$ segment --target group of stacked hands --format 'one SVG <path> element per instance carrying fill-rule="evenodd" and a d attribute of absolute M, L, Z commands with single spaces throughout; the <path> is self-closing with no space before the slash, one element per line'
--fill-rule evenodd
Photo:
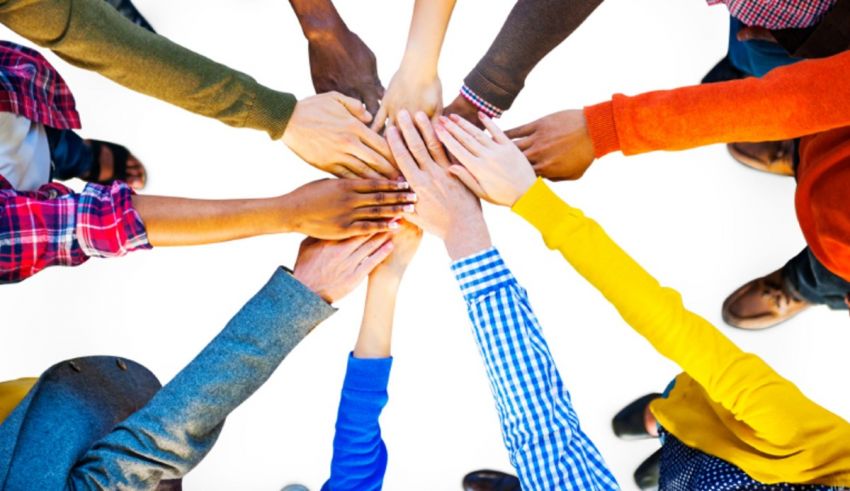
<path fill-rule="evenodd" d="M 215 202 L 135 195 L 145 184 L 146 168 L 120 144 L 80 139 L 73 97 L 53 67 L 35 51 L 10 43 L 1 44 L 0 282 L 18 282 L 51 265 L 78 265 L 93 256 L 111 257 L 154 246 L 201 244 L 261 234 L 298 231 L 307 235 L 292 271 L 281 268 L 191 363 L 163 388 L 144 367 L 120 358 L 89 357 L 56 364 L 39 378 L 0 383 L 0 489 L 173 489 L 213 446 L 227 415 L 262 385 L 299 341 L 335 311 L 330 305 L 369 277 L 361 334 L 349 359 L 338 416 L 330 476 L 323 489 L 380 489 L 388 459 L 377 419 L 387 401 L 394 296 L 424 229 L 445 241 L 490 381 L 505 443 L 519 478 L 485 470 L 465 477 L 466 489 L 619 489 L 594 443 L 584 434 L 526 295 L 490 241 L 479 199 L 510 207 L 541 233 L 547 246 L 557 251 L 615 306 L 626 322 L 684 371 L 663 392 L 640 398 L 615 417 L 614 430 L 623 437 L 661 436 L 662 448 L 635 473 L 640 486 L 667 489 L 836 489 L 850 487 L 850 423 L 815 403 L 756 356 L 742 351 L 704 319 L 686 309 L 676 291 L 661 286 L 605 234 L 598 224 L 561 200 L 543 180 L 579 179 L 595 159 L 618 150 L 626 154 L 683 149 L 726 141 L 735 159 L 755 168 L 797 177 L 796 209 L 809 247 L 781 269 L 740 288 L 723 305 L 724 320 L 740 328 L 767 328 L 816 303 L 847 309 L 850 286 L 850 231 L 843 191 L 850 182 L 850 10 L 850 0 L 708 0 L 728 5 L 731 15 L 729 52 L 700 85 L 627 97 L 554 114 L 505 133 L 492 120 L 510 107 L 533 67 L 587 18 L 602 0 L 518 0 L 489 51 L 468 76 L 457 98 L 444 110 L 436 63 L 455 0 L 416 0 L 405 58 L 385 92 L 377 77 L 374 54 L 344 24 L 329 0 L 291 0 L 308 40 L 316 96 L 298 100 L 159 37 L 128 0 L 2 0 L 0 23 L 75 65 L 96 71 L 127 87 L 235 126 L 264 130 L 313 165 L 342 178 L 313 182 L 279 198 Z M 80 194 L 51 180 L 74 177 L 91 181 Z"/>

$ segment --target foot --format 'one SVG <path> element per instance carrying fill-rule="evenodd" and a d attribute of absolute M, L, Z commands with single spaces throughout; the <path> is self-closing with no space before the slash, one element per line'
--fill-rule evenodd
<path fill-rule="evenodd" d="M 794 146 L 793 139 L 773 142 L 745 143 L 747 142 L 727 144 L 727 148 L 731 155 L 739 162 L 756 170 L 784 176 L 794 176 L 793 160 Z"/>
<path fill-rule="evenodd" d="M 790 318 L 812 305 L 799 296 L 788 283 L 780 269 L 764 277 L 753 280 L 744 285 L 734 292 L 723 302 L 722 315 L 724 321 L 731 326 L 744 329 L 765 329 L 776 325 Z"/>
<path fill-rule="evenodd" d="M 100 154 L 94 157 L 98 159 L 99 165 L 99 172 L 97 176 L 87 176 L 85 180 L 104 184 L 113 182 L 115 179 L 115 156 L 112 149 L 107 145 L 100 145 Z M 128 154 L 126 168 L 126 177 L 125 182 L 132 188 L 137 191 L 143 189 L 146 184 L 146 170 L 142 163 L 132 154 Z"/>
<path fill-rule="evenodd" d="M 480 470 L 469 473 L 465 476 L 462 483 L 464 491 L 521 491 L 521 487 L 518 478 L 512 475 L 498 471 L 490 470 Z"/>
<path fill-rule="evenodd" d="M 660 464 L 661 450 L 659 449 L 643 462 L 637 469 L 634 474 L 634 478 L 637 485 L 641 490 L 657 490 L 659 485 L 660 473 Z"/>
<path fill-rule="evenodd" d="M 640 439 L 653 438 L 658 437 L 656 421 L 649 408 L 650 403 L 654 400 L 660 398 L 662 394 L 653 393 L 641 397 L 632 402 L 615 415 L 612 421 L 613 430 L 616 436 L 625 440 L 633 440 Z"/>

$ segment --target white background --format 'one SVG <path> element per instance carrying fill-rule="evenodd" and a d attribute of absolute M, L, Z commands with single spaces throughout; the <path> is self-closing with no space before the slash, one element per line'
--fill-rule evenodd
<path fill-rule="evenodd" d="M 805 246 L 793 210 L 794 180 L 754 172 L 734 162 L 720 145 L 686 152 L 656 153 L 635 157 L 609 156 L 596 163 L 580 182 L 554 185 L 560 195 L 595 218 L 629 252 L 664 283 L 680 289 L 688 306 L 708 318 L 743 347 L 758 353 L 815 400 L 846 418 L 850 416 L 846 356 L 850 338 L 847 315 L 818 307 L 775 329 L 757 333 L 739 332 L 722 324 L 719 307 L 726 295 L 743 282 L 776 269 Z M 166 382 L 201 349 L 280 264 L 292 265 L 301 236 L 266 237 L 213 246 L 154 250 L 115 260 L 93 260 L 79 268 L 52 268 L 21 284 L 0 288 L 3 340 L 0 344 L 0 379 L 37 375 L 60 359 L 93 354 L 117 354 L 142 362 Z M 400 295 L 394 343 L 395 364 L 382 425 L 390 456 L 385 484 L 388 490 L 457 490 L 464 473 L 482 467 L 510 470 L 485 375 L 443 247 L 428 237 L 409 271 Z M 586 431 L 597 443 L 624 489 L 634 489 L 630 473 L 658 444 L 616 441 L 610 430 L 610 416 L 635 397 L 662 388 L 678 371 L 622 322 L 610 305 L 570 269 L 560 256 L 547 251 L 535 231 L 507 210 L 486 208 L 494 240 L 530 294 Z M 509 128 L 559 109 L 580 107 L 607 99 L 613 92 L 635 93 L 696 83 L 726 51 L 727 11 L 698 0 L 609 0 L 568 40 L 539 65 L 502 125 Z M 338 304 L 340 311 L 314 332 L 286 360 L 270 381 L 230 417 L 216 448 L 184 481 L 189 490 L 275 490 L 293 481 L 318 489 L 328 475 L 334 421 L 347 353 L 353 346 L 364 300 L 362 288 Z M 50 55 L 76 95 L 85 135 L 125 143 L 146 163 L 150 176 L 147 193 L 202 198 L 260 197 L 284 193 L 323 175 L 262 133 L 231 128 L 124 89 L 99 76 L 69 66 Z M 288 2 L 281 0 L 138 0 L 139 7 L 161 34 L 214 59 L 247 72 L 269 86 L 304 96 L 312 94 L 306 45 Z M 510 0 L 460 0 L 450 25 L 440 66 L 446 101 L 452 100 L 464 76 L 486 50 L 513 4 Z M 403 54 L 412 1 L 337 0 L 337 6 L 348 23 L 376 53 L 382 80 L 387 84 Z"/>

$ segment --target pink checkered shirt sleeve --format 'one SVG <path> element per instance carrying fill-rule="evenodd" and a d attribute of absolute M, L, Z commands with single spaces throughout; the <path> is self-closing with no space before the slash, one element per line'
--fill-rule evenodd
<path fill-rule="evenodd" d="M 151 248 L 142 219 L 132 205 L 133 191 L 123 181 L 107 186 L 88 184 L 79 195 L 59 183 L 51 183 L 31 192 L 20 192 L 13 189 L 5 179 L 0 176 L 0 284 L 19 282 L 51 266 L 77 266 L 92 257 L 116 257 L 125 255 L 132 251 Z"/>
<path fill-rule="evenodd" d="M 838 0 L 774 0 L 770 1 L 758 0 L 707 0 L 709 5 L 724 4 L 728 7 L 731 16 L 739 20 L 745 25 L 770 29 L 804 28 L 813 26 L 821 20 Z"/>

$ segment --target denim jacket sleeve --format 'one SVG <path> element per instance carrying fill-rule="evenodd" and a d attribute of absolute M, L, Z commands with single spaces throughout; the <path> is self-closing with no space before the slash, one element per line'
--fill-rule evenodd
<path fill-rule="evenodd" d="M 91 447 L 80 459 L 69 475 L 68 489 L 155 489 L 160 480 L 180 478 L 197 465 L 214 445 L 226 417 L 261 386 L 271 375 L 290 351 L 316 326 L 332 314 L 334 309 L 281 268 L 277 270 L 268 282 L 236 315 L 196 358 L 155 395 L 147 405 L 116 426 L 114 430 Z"/>

